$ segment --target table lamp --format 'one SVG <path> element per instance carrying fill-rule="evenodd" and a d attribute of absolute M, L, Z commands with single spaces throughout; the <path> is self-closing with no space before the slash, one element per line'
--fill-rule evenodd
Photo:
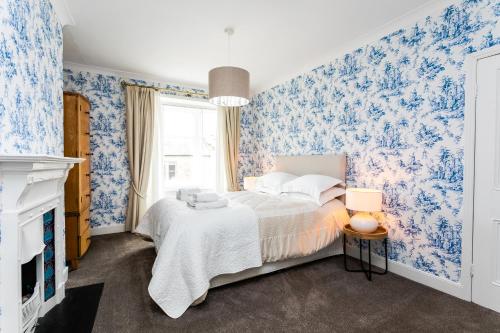
<path fill-rule="evenodd" d="M 244 177 L 244 190 L 248 191 L 252 191 L 255 190 L 256 186 L 257 178 L 259 177 L 248 176 L 250 177 Z"/>
<path fill-rule="evenodd" d="M 374 232 L 378 226 L 378 221 L 369 212 L 377 212 L 381 211 L 382 197 L 382 192 L 377 190 L 362 188 L 350 188 L 346 190 L 346 208 L 357 212 L 351 217 L 350 222 L 351 227 L 358 232 L 369 233 Z"/>

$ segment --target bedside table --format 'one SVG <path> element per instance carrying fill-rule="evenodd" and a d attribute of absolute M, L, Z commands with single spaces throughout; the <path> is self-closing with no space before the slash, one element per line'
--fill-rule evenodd
<path fill-rule="evenodd" d="M 344 263 L 345 270 L 349 272 L 364 272 L 366 276 L 369 281 L 373 280 L 372 279 L 372 274 L 383 275 L 387 273 L 388 263 L 387 242 L 388 230 L 382 226 L 378 226 L 377 230 L 371 233 L 365 233 L 359 232 L 353 229 L 350 224 L 346 224 L 343 229 L 344 234 L 343 237 Z M 352 270 L 347 267 L 346 242 L 346 235 L 359 239 L 360 259 L 360 265 L 361 269 L 357 270 Z M 375 271 L 372 270 L 371 257 L 371 240 L 382 240 L 384 244 L 385 250 L 385 270 L 381 272 Z M 364 240 L 368 240 L 368 270 L 365 269 L 362 256 L 362 246 Z"/>

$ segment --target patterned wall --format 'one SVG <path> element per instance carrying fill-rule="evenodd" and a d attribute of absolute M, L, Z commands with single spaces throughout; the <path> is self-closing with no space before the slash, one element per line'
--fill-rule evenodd
<path fill-rule="evenodd" d="M 497 23 L 500 12 L 500 2 L 488 0 L 466 0 L 450 6 L 433 16 L 426 17 L 410 26 L 398 30 L 369 45 L 363 46 L 331 62 L 255 96 L 242 113 L 242 126 L 240 175 L 260 175 L 273 165 L 273 156 L 281 154 L 323 154 L 344 151 L 348 156 L 348 186 L 380 188 L 384 193 L 384 210 L 390 231 L 390 259 L 454 281 L 459 281 L 461 269 L 463 165 L 464 89 L 465 72 L 463 66 L 467 54 L 499 44 L 500 38 Z"/>
<path fill-rule="evenodd" d="M 0 5 L 0 154 L 40 154 L 63 155 L 62 74 L 62 29 L 58 21 L 54 10 L 49 0 L 1 0 Z M 0 196 L 2 191 L 2 184 L 0 179 Z"/>
<path fill-rule="evenodd" d="M 126 128 L 124 90 L 121 85 L 121 81 L 135 82 L 139 84 L 160 86 L 177 90 L 186 90 L 187 88 L 171 85 L 161 85 L 150 82 L 123 78 L 111 75 L 78 71 L 74 71 L 70 69 L 64 69 L 64 91 L 79 92 L 88 98 L 91 104 L 90 119 L 90 135 L 92 156 L 91 160 L 92 176 L 91 224 L 91 228 L 106 227 L 125 223 L 128 199 L 128 193 L 130 178 L 128 166 L 128 160 L 126 140 Z M 188 89 L 193 92 L 204 93 L 204 90 Z M 175 93 L 163 93 L 167 95 L 175 95 Z"/>
<path fill-rule="evenodd" d="M 62 31 L 49 0 L 7 0 L 0 3 L 0 69 L 0 153 L 28 153 L 58 155 L 63 154 L 62 73 Z"/>

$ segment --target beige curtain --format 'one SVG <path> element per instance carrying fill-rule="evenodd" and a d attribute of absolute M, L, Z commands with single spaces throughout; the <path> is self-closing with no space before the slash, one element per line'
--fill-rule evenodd
<path fill-rule="evenodd" d="M 157 93 L 154 89 L 135 86 L 126 86 L 126 109 L 127 139 L 129 163 L 129 167 L 131 176 L 131 182 L 129 192 L 128 211 L 126 225 L 126 231 L 134 231 L 140 218 L 145 213 L 146 207 L 146 196 L 151 165 L 155 117 L 157 112 Z"/>
<path fill-rule="evenodd" d="M 238 181 L 238 159 L 239 153 L 240 131 L 240 107 L 222 107 L 219 109 L 220 123 L 220 130 L 222 150 L 224 157 L 225 172 L 227 181 L 227 191 L 239 191 L 240 187 Z"/>

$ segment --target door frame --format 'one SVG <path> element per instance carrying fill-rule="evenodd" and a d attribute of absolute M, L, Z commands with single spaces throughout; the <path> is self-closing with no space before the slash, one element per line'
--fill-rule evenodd
<path fill-rule="evenodd" d="M 463 214 L 461 274 L 460 283 L 463 289 L 463 298 L 472 302 L 473 249 L 474 211 L 475 162 L 476 117 L 477 77 L 477 65 L 480 60 L 493 56 L 500 55 L 500 45 L 499 45 L 468 55 L 465 60 L 464 67 L 466 71 L 465 91 L 464 125 L 463 141 L 464 143 L 464 168 L 463 191 Z"/>

